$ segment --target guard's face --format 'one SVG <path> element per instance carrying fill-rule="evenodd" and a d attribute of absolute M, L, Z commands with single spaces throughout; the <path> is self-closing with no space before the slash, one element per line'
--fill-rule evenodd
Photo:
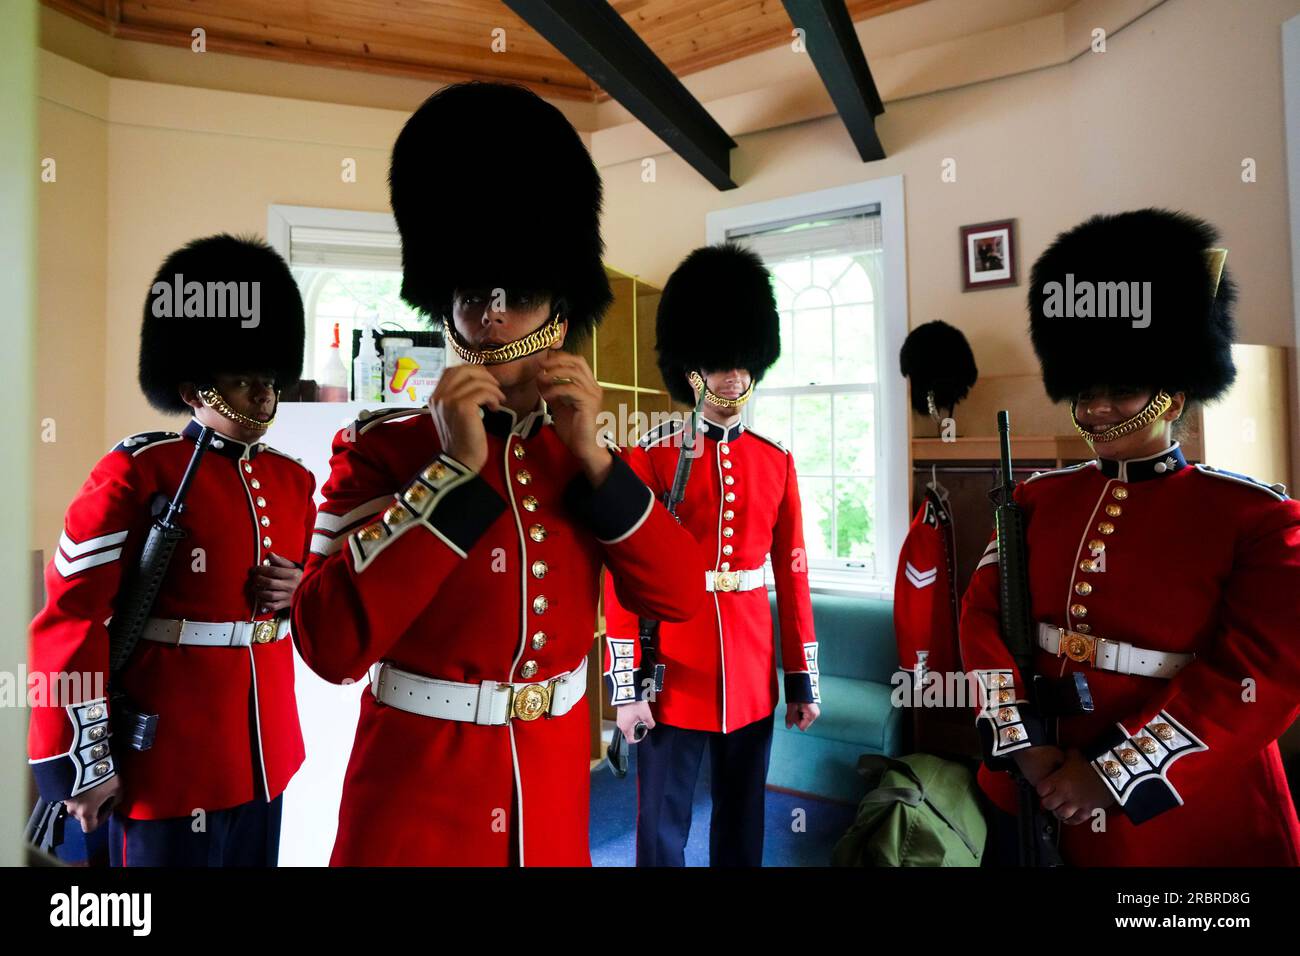
<path fill-rule="evenodd" d="M 738 399 L 749 387 L 752 377 L 747 369 L 730 369 L 709 371 L 705 371 L 705 380 L 709 390 L 720 397 L 730 400 Z"/>
<path fill-rule="evenodd" d="M 236 412 L 260 422 L 268 422 L 274 417 L 278 403 L 277 390 L 279 386 L 273 373 L 265 371 L 251 371 L 242 373 L 228 373 L 217 375 L 210 384 L 215 386 L 225 400 Z M 184 383 L 181 388 L 181 396 L 194 410 L 194 417 L 202 424 L 245 443 L 260 442 L 266 428 L 253 428 L 234 421 L 206 405 L 199 399 L 195 384 Z"/>
<path fill-rule="evenodd" d="M 1076 398 L 1075 413 L 1081 425 L 1094 433 L 1099 433 L 1122 422 L 1141 411 L 1154 394 L 1154 390 L 1148 388 L 1129 387 L 1113 389 L 1084 389 Z"/>
<path fill-rule="evenodd" d="M 482 288 L 458 289 L 453 296 L 452 315 L 455 328 L 465 343 L 480 350 L 498 347 L 522 338 L 540 328 L 551 317 L 552 301 L 548 293 L 505 291 Z M 534 380 L 540 372 L 540 365 L 546 354 L 546 350 L 509 362 L 485 367 L 504 388 Z M 561 336 L 553 348 L 560 349 L 567 333 L 567 322 L 561 322 Z"/>
<path fill-rule="evenodd" d="M 1075 418 L 1087 430 L 1097 435 L 1123 422 L 1142 411 L 1156 392 L 1151 387 L 1135 387 L 1086 389 L 1078 394 L 1075 401 Z M 1180 415 L 1185 400 L 1182 392 L 1173 394 L 1173 403 L 1163 416 L 1145 427 L 1115 440 L 1098 444 L 1095 449 L 1101 456 L 1118 459 L 1142 456 L 1159 450 L 1169 443 L 1172 424 Z M 1153 444 L 1159 444 L 1160 448 L 1151 449 Z"/>

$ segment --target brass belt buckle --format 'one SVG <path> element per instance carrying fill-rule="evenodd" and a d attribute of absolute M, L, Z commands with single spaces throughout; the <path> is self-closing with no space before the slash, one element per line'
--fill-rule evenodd
<path fill-rule="evenodd" d="M 736 571 L 721 571 L 715 573 L 714 583 L 715 585 L 715 591 L 727 592 L 738 591 L 740 583 L 740 573 Z"/>
<path fill-rule="evenodd" d="M 256 622 L 254 629 L 253 642 L 260 644 L 264 644 L 272 642 L 274 640 L 277 628 L 277 619 L 271 619 L 258 622 Z"/>
<path fill-rule="evenodd" d="M 1074 661 L 1082 663 L 1093 663 L 1095 656 L 1095 643 L 1091 637 L 1074 632 L 1058 627 L 1059 634 L 1058 657 L 1065 656 Z"/>
<path fill-rule="evenodd" d="M 511 710 L 515 718 L 525 721 L 532 721 L 546 714 L 550 707 L 552 693 L 550 684 L 531 684 L 515 690 L 511 706 Z"/>

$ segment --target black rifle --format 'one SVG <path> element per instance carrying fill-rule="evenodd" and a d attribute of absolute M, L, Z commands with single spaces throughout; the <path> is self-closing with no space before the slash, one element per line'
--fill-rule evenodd
<path fill-rule="evenodd" d="M 1093 710 L 1086 674 L 1075 672 L 1067 682 L 1055 682 L 1035 671 L 1036 638 L 1029 587 L 1025 515 L 1013 498 L 1016 483 L 1012 478 L 1009 413 L 1001 409 L 997 414 L 1000 444 L 1000 485 L 993 490 L 1000 582 L 999 605 L 1001 638 L 1010 653 L 1025 686 L 1025 696 L 1037 714 L 1043 718 L 1043 726 L 1054 739 L 1056 717 L 1087 712 Z M 1012 771 L 1018 794 L 1019 865 L 1043 867 L 1064 865 L 1058 849 L 1059 824 L 1053 815 L 1042 808 L 1035 786 L 1017 769 Z"/>
<path fill-rule="evenodd" d="M 110 712 L 114 736 L 124 739 L 130 748 L 140 751 L 150 750 L 155 739 L 158 715 L 143 712 L 133 706 L 118 686 L 120 674 L 130 659 L 149 619 L 177 546 L 187 533 L 178 521 L 185 508 L 184 501 L 195 472 L 214 435 L 213 429 L 204 426 L 197 437 L 195 448 L 174 496 L 153 520 L 133 576 L 121 596 L 109 625 L 109 676 Z M 61 843 L 67 812 L 62 801 L 49 802 L 38 798 L 24 833 L 29 844 L 49 853 Z"/>
<path fill-rule="evenodd" d="M 671 515 L 676 516 L 676 508 L 684 498 L 694 457 L 697 438 L 698 419 L 706 392 L 702 390 L 684 428 L 673 484 L 670 490 L 660 499 Z M 658 661 L 658 638 L 660 622 L 652 618 L 640 617 L 638 623 L 638 637 L 641 650 L 640 673 L 649 674 L 652 681 L 651 701 L 663 688 L 665 666 Z M 616 777 L 624 778 L 628 771 L 627 743 L 621 730 L 615 727 L 607 754 L 608 765 Z M 644 737 L 644 724 L 637 723 L 637 742 Z"/>

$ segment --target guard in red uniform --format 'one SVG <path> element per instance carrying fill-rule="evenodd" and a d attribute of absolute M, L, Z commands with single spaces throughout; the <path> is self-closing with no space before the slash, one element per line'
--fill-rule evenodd
<path fill-rule="evenodd" d="M 591 748 L 586 663 L 593 640 L 602 563 L 609 567 L 625 600 L 644 613 L 677 621 L 693 614 L 704 595 L 686 586 L 701 579 L 705 565 L 696 545 L 615 451 L 596 441 L 601 391 L 584 360 L 559 348 L 591 331 L 612 299 L 601 260 L 599 176 L 580 138 L 558 110 L 522 87 L 468 82 L 436 92 L 408 121 L 394 147 L 390 178 L 392 204 L 403 241 L 403 298 L 440 322 L 461 363 L 445 371 L 427 408 L 366 416 L 338 434 L 310 561 L 294 606 L 295 636 L 307 664 L 329 681 L 370 679 L 344 784 L 334 865 L 589 865 L 588 813 Z"/>
<path fill-rule="evenodd" d="M 287 607 L 305 559 L 314 523 L 313 478 L 304 465 L 258 441 L 274 418 L 279 388 L 298 380 L 304 348 L 303 310 L 296 284 L 283 260 L 264 243 L 222 235 L 194 241 L 165 260 L 146 300 L 140 350 L 140 384 L 155 409 L 195 416 L 181 433 L 149 432 L 127 436 L 97 463 L 66 515 L 64 531 L 45 575 L 47 603 L 30 628 L 30 670 L 39 675 L 70 675 L 71 699 L 50 699 L 32 709 L 29 740 L 31 762 L 43 799 L 62 800 L 86 831 L 94 831 L 110 814 L 109 851 L 113 865 L 275 865 L 278 853 L 281 794 L 305 757 L 295 701 Z M 116 685 L 139 711 L 159 715 L 154 745 L 141 752 L 113 733 L 106 687 L 109 658 L 108 622 L 138 561 L 155 506 L 174 495 L 205 424 L 217 432 L 194 473 L 180 521 L 187 531 L 169 568 L 143 637 Z"/>
<path fill-rule="evenodd" d="M 653 680 L 641 677 L 638 617 L 616 588 L 606 585 L 606 681 L 625 736 L 632 741 L 638 719 L 652 728 L 637 750 L 638 807 L 637 865 L 681 867 L 690 827 L 692 800 L 705 747 L 709 748 L 712 774 L 711 865 L 762 865 L 765 786 L 778 693 L 772 619 L 764 573 L 764 560 L 770 553 L 776 588 L 785 676 L 786 725 L 806 729 L 819 715 L 818 670 L 797 477 L 792 456 L 780 444 L 741 424 L 741 411 L 758 381 L 779 356 L 779 320 L 767 270 L 757 255 L 731 244 L 694 250 L 665 285 L 657 317 L 658 363 L 673 398 L 693 406 L 701 389 L 705 397 L 689 481 L 676 514 L 705 550 L 710 567 L 689 580 L 690 591 L 706 596 L 702 609 L 688 621 L 660 626 L 657 651 L 665 668 L 662 692 L 652 694 Z M 672 487 L 682 446 L 683 420 L 674 420 L 648 432 L 626 458 L 659 497 Z"/>
<path fill-rule="evenodd" d="M 1022 678 L 999 638 L 997 542 L 992 540 L 964 598 L 961 637 L 965 666 L 977 679 L 986 763 L 979 776 L 1004 825 L 1015 811 L 1014 785 L 1004 770 L 1014 761 L 1036 787 L 1044 808 L 1061 819 L 1061 856 L 1073 865 L 1296 865 L 1300 860 L 1300 830 L 1276 742 L 1300 707 L 1300 506 L 1281 487 L 1187 460 L 1169 431 L 1189 401 L 1212 401 L 1232 384 L 1233 292 L 1212 227 L 1183 213 L 1144 210 L 1092 219 L 1060 236 L 1034 266 L 1029 296 L 1031 334 L 1051 399 L 1070 401 L 1074 424 L 1099 455 L 1089 462 L 1040 474 L 1015 488 L 1026 517 L 1032 610 L 1037 624 L 1037 669 L 1044 676 L 1086 671 L 1095 707 L 1093 713 L 1060 718 L 1055 743 L 1043 718 L 1026 703 Z"/>

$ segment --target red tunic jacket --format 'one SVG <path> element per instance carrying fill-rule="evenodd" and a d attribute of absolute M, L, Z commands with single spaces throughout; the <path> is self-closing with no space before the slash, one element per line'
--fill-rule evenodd
<path fill-rule="evenodd" d="M 820 702 L 817 660 L 797 478 L 792 456 L 780 445 L 739 424 L 727 428 L 702 418 L 686 493 L 675 513 L 703 548 L 714 571 L 761 570 L 770 552 L 776 586 L 787 702 Z M 744 591 L 705 593 L 704 574 L 696 574 L 690 582 L 691 592 L 705 596 L 702 609 L 686 622 L 661 624 L 658 645 L 660 663 L 665 665 L 664 687 L 654 703 L 655 720 L 677 727 L 727 733 L 772 714 L 778 700 L 772 618 L 766 586 Z M 636 673 L 640 660 L 637 614 L 621 600 L 622 592 L 606 585 L 606 682 L 615 703 L 629 703 L 633 684 L 641 698 L 648 688 Z M 637 447 L 627 451 L 628 462 L 659 497 L 670 489 L 676 472 L 683 422 L 677 418 L 647 433 Z"/>
<path fill-rule="evenodd" d="M 1089 823 L 1061 827 L 1063 857 L 1074 865 L 1296 865 L 1300 860 L 1300 830 L 1275 740 L 1295 718 L 1300 701 L 1300 504 L 1253 480 L 1185 462 L 1176 443 L 1154 457 L 1119 462 L 1104 459 L 1042 474 L 1016 487 L 1016 499 L 1026 512 L 1030 587 L 1035 620 L 1155 651 L 1195 653 L 1196 658 L 1171 679 L 1120 674 L 1038 650 L 1037 667 L 1047 676 L 1087 670 L 1096 712 L 1059 719 L 1060 746 L 1079 748 L 1116 798 L 1101 833 Z M 1043 720 L 1024 702 L 1021 678 L 998 635 L 998 572 L 995 540 L 977 569 L 964 599 L 960 636 L 965 667 L 976 672 L 984 706 L 978 719 L 987 752 L 980 783 L 1005 811 L 1016 812 L 1010 775 L 991 770 L 1010 766 L 1010 753 L 1043 741 Z"/>
<path fill-rule="evenodd" d="M 89 693 L 32 707 L 28 751 L 43 798 L 53 801 L 82 793 L 120 771 L 124 783 L 120 811 L 137 820 L 165 818 L 231 807 L 252 800 L 258 791 L 271 799 L 280 794 L 305 758 L 294 693 L 292 647 L 288 640 L 235 648 L 167 645 L 141 640 L 123 674 L 122 687 L 138 709 L 159 714 L 156 741 L 150 751 L 135 751 L 108 738 L 108 707 Z M 98 463 L 66 513 L 64 533 L 45 575 L 47 603 L 31 625 L 29 658 L 32 675 L 69 673 L 106 679 L 109 656 L 108 627 L 126 570 L 134 568 L 150 525 L 153 500 L 174 494 L 193 452 L 198 423 L 192 420 L 183 433 L 154 432 L 126 438 Z M 177 549 L 151 616 L 213 623 L 270 619 L 252 605 L 249 571 L 271 552 L 300 564 L 305 559 L 315 516 L 312 473 L 296 461 L 262 444 L 247 445 L 221 435 L 209 448 L 195 473 L 180 522 L 189 532 Z"/>
<path fill-rule="evenodd" d="M 913 521 L 900 554 L 896 579 L 894 603 L 894 626 L 901 668 L 915 672 L 918 651 L 928 652 L 926 670 L 939 676 L 959 669 L 959 657 L 951 517 L 944 502 L 928 489 Z"/>
<path fill-rule="evenodd" d="M 333 683 L 360 679 L 380 659 L 425 676 L 459 682 L 546 680 L 581 666 L 593 643 L 601 564 L 609 565 L 625 597 L 645 612 L 677 620 L 694 613 L 702 595 L 686 585 L 701 578 L 704 565 L 692 541 L 617 455 L 607 480 L 594 491 L 551 424 L 545 405 L 517 421 L 509 410 L 484 412 L 490 456 L 479 475 L 443 453 L 428 410 L 369 415 L 338 434 L 309 564 L 294 604 L 295 639 L 307 664 Z M 586 699 L 563 715 L 494 726 L 427 717 L 380 704 L 366 691 L 344 786 L 333 865 L 589 865 L 588 828 L 590 729 Z M 418 500 L 419 514 L 395 499 Z"/>

